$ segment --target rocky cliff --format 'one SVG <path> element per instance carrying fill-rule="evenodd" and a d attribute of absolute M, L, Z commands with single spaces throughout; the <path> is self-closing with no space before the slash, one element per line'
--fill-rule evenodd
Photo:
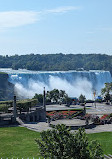
<path fill-rule="evenodd" d="M 0 100 L 9 100 L 13 99 L 14 89 L 14 85 L 8 81 L 9 76 L 8 75 L 8 74 L 1 72 L 0 73 Z"/>

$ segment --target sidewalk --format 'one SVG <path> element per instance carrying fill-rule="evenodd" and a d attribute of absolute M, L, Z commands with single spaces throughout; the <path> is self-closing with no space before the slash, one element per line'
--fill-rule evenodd
<path fill-rule="evenodd" d="M 45 122 L 38 122 L 40 123 L 32 124 L 24 124 L 23 127 L 25 127 L 31 130 L 39 132 L 46 130 L 45 131 L 49 129 L 53 129 L 47 125 L 49 124 Z"/>
<path fill-rule="evenodd" d="M 85 129 L 85 130 L 87 134 L 92 133 L 108 132 L 112 132 L 112 124 L 106 124 L 104 125 L 98 125 L 93 128 L 89 129 Z M 47 125 L 49 124 L 45 122 L 40 122 L 36 124 L 24 124 L 24 128 L 25 127 L 29 129 L 35 131 L 40 132 L 44 130 L 45 130 L 45 131 L 49 129 L 53 129 Z M 74 131 L 73 129 L 72 131 Z"/>
<path fill-rule="evenodd" d="M 95 127 L 91 129 L 86 129 L 86 133 L 90 134 L 88 133 L 94 133 L 107 132 L 112 132 L 112 124 L 106 124 L 104 125 L 98 125 Z"/>

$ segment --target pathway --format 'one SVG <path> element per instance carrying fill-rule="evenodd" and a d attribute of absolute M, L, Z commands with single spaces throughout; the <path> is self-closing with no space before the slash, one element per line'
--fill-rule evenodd
<path fill-rule="evenodd" d="M 106 124 L 104 125 L 97 125 L 97 126 L 93 128 L 85 129 L 86 133 L 89 133 L 87 134 L 92 133 L 109 132 L 112 132 L 112 124 Z M 44 130 L 53 129 L 47 125 L 49 124 L 45 122 L 38 122 L 40 123 L 32 124 L 24 124 L 23 126 L 34 131 L 40 132 Z M 58 119 L 57 122 L 58 124 Z"/>

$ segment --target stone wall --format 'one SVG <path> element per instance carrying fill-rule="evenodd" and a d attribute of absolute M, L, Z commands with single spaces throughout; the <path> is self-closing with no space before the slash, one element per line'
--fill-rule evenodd
<path fill-rule="evenodd" d="M 32 112 L 24 113 L 20 115 L 19 114 L 20 119 L 24 121 L 25 122 L 45 122 L 46 120 L 46 113 L 44 109 L 44 107 L 39 107 L 37 108 L 36 109 L 36 110 Z"/>

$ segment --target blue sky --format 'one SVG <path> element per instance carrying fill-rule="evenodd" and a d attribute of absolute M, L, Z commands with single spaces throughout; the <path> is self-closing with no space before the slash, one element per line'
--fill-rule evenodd
<path fill-rule="evenodd" d="M 12 55 L 19 54 L 17 55 L 34 53 L 35 54 L 46 54 L 63 53 L 67 54 L 72 53 L 74 54 L 83 53 L 87 54 L 92 53 L 99 53 L 112 55 L 112 0 L 0 0 L 0 55 Z"/>

